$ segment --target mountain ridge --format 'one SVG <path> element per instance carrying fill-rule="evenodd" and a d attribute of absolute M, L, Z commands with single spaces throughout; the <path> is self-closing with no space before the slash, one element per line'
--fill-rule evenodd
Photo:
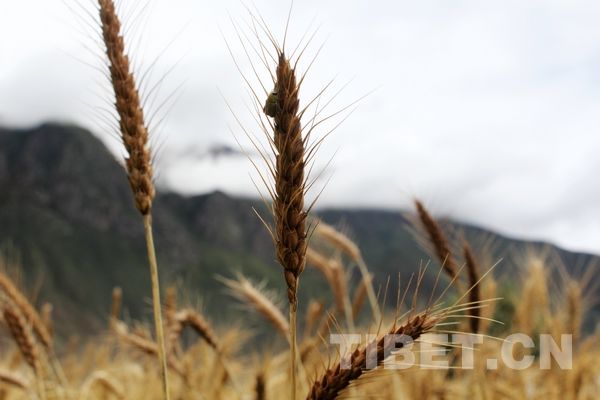
<path fill-rule="evenodd" d="M 141 222 L 134 208 L 123 168 L 99 140 L 86 130 L 72 125 L 49 123 L 29 129 L 0 128 L 0 245 L 11 247 L 19 254 L 27 286 L 32 286 L 39 275 L 44 278 L 39 298 L 54 303 L 60 334 L 66 335 L 73 331 L 96 333 L 105 327 L 112 288 L 117 285 L 123 287 L 125 307 L 132 318 L 149 319 L 149 308 L 144 301 L 150 293 Z M 232 276 L 238 270 L 255 279 L 266 280 L 269 287 L 282 292 L 281 268 L 276 265 L 270 238 L 251 208 L 265 209 L 260 200 L 234 197 L 218 192 L 192 196 L 159 192 L 153 207 L 157 250 L 164 286 L 178 282 L 190 303 L 197 302 L 199 296 L 208 314 L 225 316 L 239 313 L 233 300 L 227 298 L 222 287 L 214 281 L 215 276 Z M 330 224 L 346 226 L 363 253 L 379 285 L 389 277 L 414 273 L 428 256 L 417 244 L 407 228 L 411 213 L 388 210 L 327 207 L 317 211 L 318 216 Z M 552 248 L 567 265 L 586 264 L 599 261 L 594 255 L 569 252 L 544 243 L 520 241 L 480 228 L 443 219 L 444 225 L 475 242 L 486 235 L 498 242 L 493 257 L 524 252 L 528 246 Z M 301 283 L 302 298 L 322 295 L 327 285 L 308 267 Z M 499 270 L 509 274 L 519 261 L 507 260 Z"/>

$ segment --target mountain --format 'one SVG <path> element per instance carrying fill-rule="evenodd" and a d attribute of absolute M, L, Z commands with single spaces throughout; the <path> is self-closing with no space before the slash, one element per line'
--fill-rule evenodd
<path fill-rule="evenodd" d="M 73 332 L 95 333 L 105 326 L 113 286 L 123 287 L 125 308 L 132 318 L 150 319 L 149 282 L 141 221 L 134 208 L 123 168 L 99 140 L 86 130 L 70 125 L 45 124 L 31 129 L 0 129 L 0 246 L 10 254 L 18 257 L 26 288 L 41 287 L 35 297 L 37 302 L 48 301 L 54 304 L 56 327 L 63 337 Z M 228 316 L 239 315 L 239 307 L 226 294 L 216 276 L 232 276 L 237 271 L 259 280 L 265 280 L 270 288 L 283 292 L 281 270 L 276 264 L 270 239 L 252 208 L 265 211 L 260 202 L 253 199 L 232 197 L 220 192 L 188 197 L 173 193 L 158 193 L 154 208 L 155 238 L 163 286 L 174 283 L 182 287 L 181 293 L 192 304 L 201 303 L 207 313 L 220 323 Z M 317 212 L 328 223 L 344 226 L 360 247 L 380 286 L 390 277 L 394 282 L 399 272 L 406 278 L 430 257 L 417 245 L 408 229 L 410 213 L 357 209 L 328 209 Z M 497 259 L 512 254 L 523 254 L 527 248 L 549 247 L 568 266 L 586 265 L 599 260 L 594 256 L 567 252 L 542 243 L 530 243 L 509 239 L 475 227 L 444 221 L 450 231 L 461 232 L 475 243 L 483 237 L 494 240 L 490 258 Z M 314 271 L 308 268 L 301 282 L 301 299 L 326 293 L 326 285 Z M 508 256 L 496 270 L 508 281 L 519 261 Z M 431 278 L 423 289 L 431 288 Z"/>

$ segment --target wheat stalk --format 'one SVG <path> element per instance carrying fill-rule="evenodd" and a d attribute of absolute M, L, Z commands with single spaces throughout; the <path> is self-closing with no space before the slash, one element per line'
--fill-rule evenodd
<path fill-rule="evenodd" d="M 481 299 L 480 275 L 479 268 L 472 250 L 468 243 L 466 241 L 463 246 L 463 250 L 469 282 L 469 302 L 476 305 Z M 471 317 L 469 320 L 470 328 L 472 333 L 477 333 L 479 329 L 481 309 L 479 307 L 475 307 L 468 310 Z"/>
<path fill-rule="evenodd" d="M 259 371 L 255 378 L 255 383 L 254 390 L 255 394 L 254 399 L 257 400 L 266 400 L 266 381 L 264 373 L 265 372 Z"/>
<path fill-rule="evenodd" d="M 109 320 L 109 326 L 112 330 L 114 328 L 114 324 L 119 321 L 122 305 L 122 301 L 123 293 L 121 287 L 114 287 L 112 291 L 112 299 Z"/>
<path fill-rule="evenodd" d="M 318 321 L 321 317 L 324 311 L 324 305 L 322 302 L 311 300 L 306 310 L 306 313 L 304 321 L 305 328 L 304 329 L 304 337 L 308 337 L 312 332 Z"/>
<path fill-rule="evenodd" d="M 52 316 L 54 308 L 52 304 L 48 302 L 46 302 L 42 305 L 41 310 L 41 315 L 40 317 L 43 323 L 50 335 L 53 335 L 53 323 Z"/>
<path fill-rule="evenodd" d="M 367 296 L 368 287 L 371 283 L 363 279 L 355 290 L 353 299 L 352 304 L 352 312 L 354 319 L 357 319 L 360 312 L 363 306 L 365 300 Z"/>
<path fill-rule="evenodd" d="M 148 143 L 149 136 L 134 76 L 131 70 L 128 57 L 125 53 L 124 39 L 121 33 L 121 25 L 112 0 L 98 0 L 103 39 L 106 47 L 106 54 L 110 65 L 109 72 L 115 95 L 115 107 L 118 115 L 121 138 L 127 153 L 126 162 L 129 183 L 133 194 L 135 206 L 142 215 L 149 263 L 152 287 L 152 298 L 155 328 L 161 370 L 164 399 L 170 399 L 165 345 L 161 309 L 158 269 L 154 245 L 151 208 L 155 193 L 155 189 L 153 181 L 152 158 Z"/>

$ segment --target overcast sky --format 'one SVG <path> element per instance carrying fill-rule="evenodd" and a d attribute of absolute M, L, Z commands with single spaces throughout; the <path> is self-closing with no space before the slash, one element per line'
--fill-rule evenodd
<path fill-rule="evenodd" d="M 336 78 L 331 94 L 349 81 L 347 88 L 338 95 L 329 110 L 335 111 L 374 89 L 322 147 L 317 172 L 336 153 L 319 183 L 329 182 L 319 203 L 323 205 L 406 208 L 414 195 L 424 200 L 437 215 L 445 215 L 520 237 L 550 240 L 568 248 L 600 253 L 600 35 L 600 2 L 577 0 L 431 1 L 320 1 L 295 1 L 287 48 L 292 49 L 308 26 L 321 26 L 300 67 L 304 69 L 321 44 L 326 42 L 300 95 L 305 102 L 332 78 Z M 247 128 L 257 131 L 246 105 L 252 101 L 225 45 L 220 29 L 230 43 L 244 73 L 252 72 L 236 39 L 228 13 L 242 25 L 250 19 L 239 1 L 151 0 L 147 10 L 125 1 L 121 10 L 130 29 L 130 51 L 140 77 L 147 66 L 153 66 L 146 82 L 146 93 L 157 84 L 156 99 L 149 99 L 149 114 L 159 120 L 165 112 L 151 112 L 166 101 L 167 116 L 154 139 L 160 146 L 159 181 L 162 186 L 188 194 L 218 189 L 241 194 L 257 194 L 249 176 L 253 169 L 245 157 L 227 153 L 208 158 L 209 150 L 237 146 L 229 126 L 240 139 L 245 149 L 252 149 L 225 104 L 224 97 Z M 91 0 L 0 0 L 0 125 L 27 126 L 47 120 L 73 121 L 91 129 L 118 154 L 119 144 L 102 125 L 105 101 L 110 95 L 101 74 L 100 47 L 89 13 Z M 257 1 L 257 6 L 278 38 L 282 37 L 287 11 L 287 2 Z"/>

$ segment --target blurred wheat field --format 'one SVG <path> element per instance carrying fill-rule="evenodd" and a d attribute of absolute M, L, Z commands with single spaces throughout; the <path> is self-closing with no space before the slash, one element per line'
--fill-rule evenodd
<path fill-rule="evenodd" d="M 586 297 L 585 283 L 568 277 L 558 283 L 548 281 L 548 272 L 552 266 L 549 260 L 532 255 L 524 262 L 519 287 L 503 299 L 483 303 L 477 332 L 483 336 L 482 343 L 475 345 L 473 369 L 449 368 L 457 365 L 455 350 L 446 346 L 446 355 L 436 354 L 436 361 L 446 361 L 448 368 L 431 369 L 418 362 L 423 344 L 430 350 L 438 341 L 425 334 L 417 340 L 414 350 L 418 360 L 413 367 L 399 370 L 377 367 L 346 383 L 344 376 L 335 376 L 340 348 L 327 342 L 328 333 L 347 332 L 343 306 L 312 301 L 301 319 L 302 329 L 298 344 L 301 367 L 298 393 L 304 398 L 317 399 L 341 398 L 430 399 L 596 399 L 600 390 L 600 366 L 597 361 L 600 345 L 600 334 L 583 334 L 581 328 L 590 299 Z M 82 351 L 68 344 L 58 357 L 52 350 L 52 341 L 45 346 L 43 337 L 52 333 L 52 319 L 45 310 L 36 311 L 4 273 L 0 278 L 4 321 L 6 326 L 0 373 L 2 399 L 51 398 L 104 399 L 162 399 L 157 349 L 149 326 L 135 321 L 124 322 L 120 305 L 122 292 L 115 288 L 106 334 L 92 339 L 81 338 L 85 344 Z M 176 288 L 168 288 L 163 304 L 171 394 L 174 399 L 279 399 L 288 397 L 289 385 L 288 325 L 282 309 L 257 285 L 240 276 L 238 280 L 226 281 L 236 300 L 248 307 L 251 319 L 263 320 L 273 330 L 270 346 L 256 346 L 251 339 L 252 329 L 245 329 L 241 320 L 229 329 L 223 320 L 216 327 L 197 310 L 178 302 Z M 562 369 L 554 362 L 549 369 L 542 369 L 537 361 L 524 370 L 513 370 L 499 362 L 496 370 L 486 369 L 487 360 L 500 358 L 502 339 L 515 332 L 548 332 L 559 343 L 560 334 L 573 334 L 572 369 Z M 410 310 L 412 300 L 405 299 L 398 313 L 388 307 L 382 326 L 358 324 L 355 332 L 368 333 L 386 332 L 394 325 L 393 318 Z M 371 314 L 360 284 L 342 293 L 331 280 L 332 291 L 354 303 L 354 314 Z M 345 387 L 333 396 L 325 390 L 315 391 L 315 386 L 325 378 L 327 369 Z M 498 282 L 489 274 L 481 283 L 481 299 L 498 299 Z M 342 275 L 347 271 L 349 258 L 322 256 L 328 264 L 315 266 L 324 272 L 339 267 Z M 454 320 L 460 324 L 450 327 L 440 325 L 431 332 L 470 331 L 469 320 L 449 317 L 447 321 Z M 428 293 L 418 293 L 418 307 L 434 316 L 438 312 L 427 309 Z M 514 346 L 515 359 L 536 354 L 537 350 Z M 316 234 L 314 246 L 337 246 Z M 407 315 L 399 319 L 396 326 L 405 326 L 414 316 Z M 451 298 L 458 295 L 453 291 L 444 295 Z M 339 254 L 345 249 L 333 247 Z"/>
<path fill-rule="evenodd" d="M 218 277 L 218 281 L 247 312 L 243 321 L 214 321 L 193 305 L 185 302 L 179 288 L 159 281 L 159 268 L 154 249 L 152 218 L 155 192 L 150 134 L 137 77 L 131 67 L 119 16 L 113 0 L 98 0 L 96 8 L 109 81 L 114 97 L 115 130 L 125 149 L 125 172 L 145 234 L 149 271 L 152 288 L 153 321 L 131 321 L 122 306 L 123 291 L 115 286 L 105 332 L 95 337 L 70 336 L 79 340 L 63 343 L 53 335 L 52 304 L 37 304 L 17 282 L 15 272 L 22 268 L 8 259 L 0 259 L 0 300 L 3 344 L 0 348 L 0 399 L 343 399 L 598 399 L 600 395 L 600 333 L 583 330 L 589 310 L 597 303 L 593 296 L 598 280 L 592 268 L 575 277 L 547 253 L 520 255 L 521 266 L 509 285 L 501 281 L 486 247 L 449 236 L 421 202 L 415 200 L 414 245 L 426 248 L 431 257 L 410 276 L 377 277 L 379 281 L 400 279 L 402 290 L 392 294 L 385 285 L 377 286 L 359 247 L 348 235 L 310 215 L 314 204 L 305 197 L 314 184 L 309 175 L 318 149 L 330 130 L 315 138 L 312 131 L 323 122 L 353 108 L 354 102 L 318 119 L 320 95 L 305 100 L 300 93 L 306 74 L 296 69 L 311 39 L 288 53 L 285 33 L 281 45 L 258 14 L 248 9 L 250 37 L 236 28 L 237 38 L 225 38 L 227 47 L 238 39 L 251 63 L 257 84 L 253 86 L 231 54 L 253 98 L 260 138 L 240 127 L 266 164 L 255 166 L 266 189 L 270 216 L 258 215 L 273 240 L 273 253 L 280 265 L 286 303 L 241 273 L 235 278 Z M 298 304 L 304 268 L 316 269 L 328 286 L 328 295 Z M 268 344 L 256 341 L 251 321 L 257 321 L 269 331 Z M 544 344 L 554 343 L 553 354 L 564 353 L 566 358 L 546 360 Z M 531 338 L 531 343 L 511 341 L 515 333 Z M 253 68 L 266 68 L 267 84 Z M 409 342 L 390 341 L 391 336 L 409 338 Z M 530 360 L 523 368 L 514 368 L 515 362 Z M 314 116 L 307 109 L 317 103 Z"/>

